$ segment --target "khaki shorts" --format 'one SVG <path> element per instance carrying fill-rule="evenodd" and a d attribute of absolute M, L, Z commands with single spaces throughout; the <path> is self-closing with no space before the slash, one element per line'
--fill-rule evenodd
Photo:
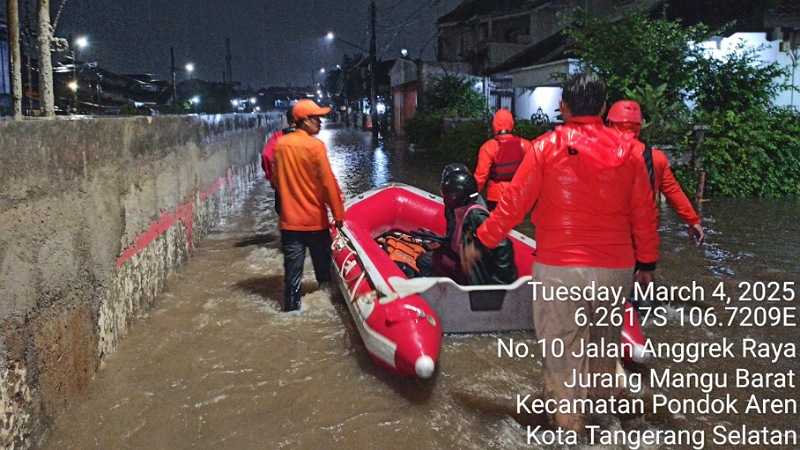
<path fill-rule="evenodd" d="M 536 297 L 533 303 L 534 328 L 538 340 L 546 340 L 545 347 L 549 352 L 553 347 L 550 341 L 560 341 L 563 345 L 563 355 L 557 356 L 544 354 L 544 388 L 545 399 L 567 400 L 597 398 L 606 398 L 619 393 L 619 389 L 574 387 L 568 388 L 565 383 L 571 384 L 576 372 L 586 378 L 593 373 L 615 373 L 618 360 L 614 357 L 596 357 L 576 356 L 572 353 L 583 354 L 587 343 L 600 344 L 604 338 L 606 343 L 620 344 L 621 327 L 613 326 L 609 323 L 609 314 L 621 314 L 624 310 L 624 302 L 618 301 L 614 306 L 612 302 L 585 300 L 543 301 L 545 290 L 561 286 L 568 288 L 591 286 L 613 286 L 625 297 L 631 292 L 633 281 L 633 268 L 619 269 L 550 266 L 535 262 L 533 269 L 533 281 L 542 282 L 541 286 L 534 286 Z M 578 308 L 584 308 L 582 312 L 590 323 L 598 323 L 605 317 L 606 326 L 578 326 L 575 319 Z M 561 347 L 560 342 L 555 348 Z"/>

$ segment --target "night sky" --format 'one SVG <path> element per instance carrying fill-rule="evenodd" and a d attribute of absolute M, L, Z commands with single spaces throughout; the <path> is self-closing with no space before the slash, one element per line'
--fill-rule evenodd
<path fill-rule="evenodd" d="M 78 55 L 78 60 L 97 61 L 103 68 L 120 73 L 150 73 L 167 80 L 170 72 L 170 47 L 174 47 L 178 82 L 185 78 L 185 63 L 195 63 L 195 77 L 213 81 L 222 81 L 225 68 L 225 38 L 230 37 L 233 79 L 254 88 L 277 85 L 309 85 L 312 71 L 324 66 L 331 67 L 340 62 L 343 53 L 359 53 L 359 50 L 338 42 L 330 43 L 323 38 L 331 30 L 339 37 L 365 49 L 369 48 L 369 0 L 66 0 L 56 31 L 56 36 L 65 38 L 69 35 L 87 35 L 90 45 Z M 410 57 L 423 57 L 435 59 L 435 20 L 459 4 L 461 0 L 376 0 L 379 59 L 399 58 L 401 48 L 408 48 Z M 51 0 L 52 21 L 64 0 Z M 25 22 L 25 0 L 20 0 L 20 21 Z M 31 1 L 29 16 L 35 20 L 35 1 Z"/>

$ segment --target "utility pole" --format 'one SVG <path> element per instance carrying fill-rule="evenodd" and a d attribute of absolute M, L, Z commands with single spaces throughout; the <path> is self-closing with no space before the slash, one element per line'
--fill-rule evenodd
<path fill-rule="evenodd" d="M 177 99 L 176 82 L 175 63 L 174 52 L 174 48 L 172 47 L 170 48 L 171 58 L 171 80 L 173 92 L 172 95 L 173 113 L 177 113 Z"/>
<path fill-rule="evenodd" d="M 233 84 L 232 69 L 232 58 L 230 46 L 230 39 L 226 37 L 226 60 L 227 78 L 227 82 Z"/>
<path fill-rule="evenodd" d="M 53 87 L 53 73 L 51 53 L 52 28 L 50 21 L 49 0 L 37 0 L 38 18 L 38 30 L 39 34 L 37 39 L 39 47 L 39 82 L 40 106 L 43 116 L 51 118 L 55 116 L 54 94 Z"/>
<path fill-rule="evenodd" d="M 377 63 L 376 40 L 376 16 L 375 3 L 373 0 L 370 5 L 370 30 L 371 34 L 370 41 L 370 94 L 372 130 L 372 136 L 373 144 L 377 144 L 378 138 L 378 126 L 377 103 L 376 80 Z"/>
<path fill-rule="evenodd" d="M 22 117 L 22 88 L 21 65 L 19 22 L 18 0 L 7 0 L 7 11 L 9 50 L 9 67 L 11 76 L 12 100 L 12 113 L 14 120 L 20 120 Z"/>

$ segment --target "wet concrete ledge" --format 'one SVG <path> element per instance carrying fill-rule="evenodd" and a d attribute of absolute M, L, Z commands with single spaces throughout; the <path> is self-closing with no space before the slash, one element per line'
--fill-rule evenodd
<path fill-rule="evenodd" d="M 32 120 L 0 122 L 0 445 L 4 448 L 28 448 L 66 404 L 81 395 L 106 354 L 112 352 L 125 335 L 132 320 L 152 305 L 170 271 L 186 262 L 196 244 L 221 220 L 254 177 L 262 177 L 258 163 L 265 135 L 280 126 L 280 113 L 255 115 L 181 116 L 121 118 L 85 118 L 74 120 Z"/>

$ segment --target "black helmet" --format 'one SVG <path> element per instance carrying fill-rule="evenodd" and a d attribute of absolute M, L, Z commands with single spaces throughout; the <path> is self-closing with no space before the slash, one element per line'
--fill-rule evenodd
<path fill-rule="evenodd" d="M 286 112 L 286 118 L 289 125 L 296 123 L 296 120 L 294 119 L 293 112 L 293 106 L 289 106 L 289 107 Z"/>
<path fill-rule="evenodd" d="M 461 172 L 471 173 L 469 169 L 463 164 L 459 163 L 451 163 L 451 164 L 446 165 L 442 173 L 441 180 L 442 184 L 446 178 L 452 173 Z"/>
<path fill-rule="evenodd" d="M 473 175 L 468 172 L 454 172 L 447 176 L 447 178 L 441 183 L 440 190 L 446 206 L 453 209 L 467 205 L 475 201 L 478 195 L 477 183 Z"/>

